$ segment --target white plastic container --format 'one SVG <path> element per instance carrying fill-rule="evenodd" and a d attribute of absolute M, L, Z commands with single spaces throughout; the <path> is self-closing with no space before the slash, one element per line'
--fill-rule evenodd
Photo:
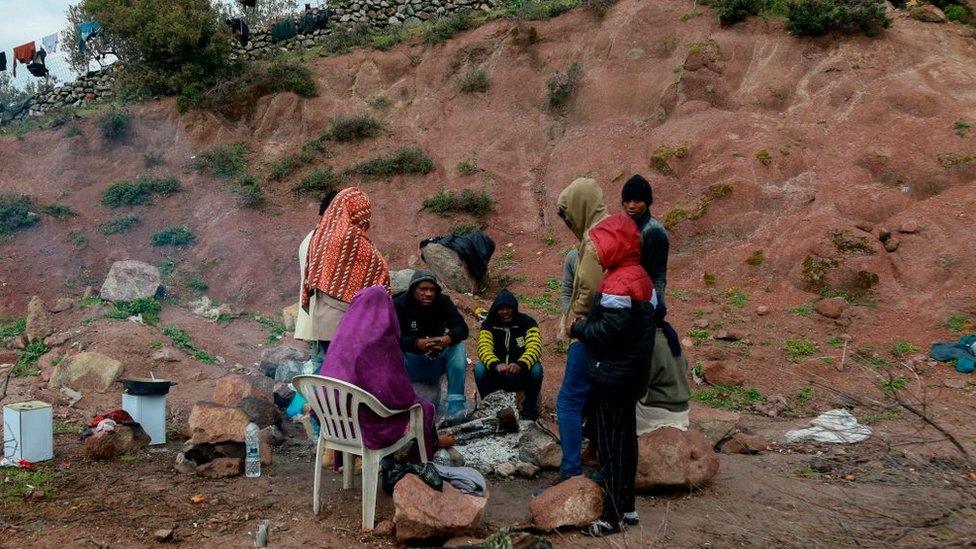
<path fill-rule="evenodd" d="M 166 444 L 166 395 L 131 395 L 123 392 L 122 399 L 122 409 L 129 413 L 132 417 L 146 432 L 151 438 L 150 445 Z"/>
<path fill-rule="evenodd" d="M 40 401 L 30 401 L 6 405 L 3 410 L 3 428 L 4 456 L 12 460 L 23 459 L 32 462 L 39 462 L 53 459 L 53 410 L 50 404 Z"/>

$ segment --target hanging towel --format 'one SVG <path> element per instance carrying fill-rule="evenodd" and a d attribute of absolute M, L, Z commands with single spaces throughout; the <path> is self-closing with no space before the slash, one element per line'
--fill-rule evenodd
<path fill-rule="evenodd" d="M 100 31 L 100 23 L 93 21 L 89 21 L 80 23 L 77 28 L 78 32 L 78 38 L 79 42 L 78 47 L 78 52 L 84 52 L 86 41 Z"/>
<path fill-rule="evenodd" d="M 7 60 L 5 52 L 0 52 L 0 72 L 5 71 L 6 71 Z"/>
<path fill-rule="evenodd" d="M 49 53 L 53 53 L 57 52 L 58 36 L 57 32 L 49 35 L 42 38 L 42 43 L 45 50 Z"/>
<path fill-rule="evenodd" d="M 13 54 L 14 58 L 13 65 L 13 76 L 16 77 L 16 70 L 17 62 L 27 65 L 33 62 L 36 51 L 35 42 L 31 41 L 31 42 L 24 44 L 13 49 Z"/>

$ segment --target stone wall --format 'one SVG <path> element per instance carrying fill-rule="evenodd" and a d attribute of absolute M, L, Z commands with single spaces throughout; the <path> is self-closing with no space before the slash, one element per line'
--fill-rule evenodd
<path fill-rule="evenodd" d="M 335 32 L 342 32 L 355 28 L 365 28 L 371 31 L 380 31 L 401 26 L 418 25 L 426 21 L 466 11 L 490 11 L 502 4 L 502 0 L 347 0 L 330 7 L 330 18 L 324 26 L 278 42 L 273 41 L 269 29 L 252 29 L 250 42 L 242 47 L 237 40 L 233 41 L 231 59 L 262 59 L 284 52 L 313 47 Z M 111 66 L 103 70 L 79 78 L 58 88 L 43 91 L 31 98 L 19 112 L 6 114 L 0 123 L 7 123 L 29 117 L 37 116 L 66 107 L 77 107 L 100 100 L 113 98 L 113 71 Z M 300 20 L 300 15 L 295 18 L 296 22 Z"/>

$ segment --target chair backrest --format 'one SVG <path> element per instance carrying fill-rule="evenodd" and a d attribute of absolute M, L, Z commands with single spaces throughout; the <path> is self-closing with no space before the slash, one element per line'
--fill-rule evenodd
<path fill-rule="evenodd" d="M 300 375 L 294 377 L 292 382 L 295 387 L 309 403 L 319 420 L 321 433 L 326 439 L 346 445 L 361 445 L 362 441 L 358 410 L 362 404 L 381 416 L 387 416 L 392 413 L 371 394 L 349 383 L 329 377 L 316 375 Z"/>

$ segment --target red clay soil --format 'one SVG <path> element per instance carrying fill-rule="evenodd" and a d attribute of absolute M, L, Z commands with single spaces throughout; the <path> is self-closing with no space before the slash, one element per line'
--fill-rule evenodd
<path fill-rule="evenodd" d="M 206 281 L 210 297 L 271 316 L 297 298 L 297 245 L 316 222 L 317 198 L 293 198 L 289 187 L 309 170 L 330 166 L 338 171 L 401 146 L 422 146 L 436 163 L 433 174 L 353 181 L 374 199 L 373 238 L 395 269 L 418 265 L 418 242 L 470 217 L 442 218 L 422 209 L 422 200 L 442 189 L 484 189 L 497 200 L 497 211 L 482 222 L 499 245 L 491 275 L 512 277 L 518 295 L 557 299 L 546 283 L 561 275 L 563 253 L 574 240 L 553 213 L 557 194 L 575 177 L 588 174 L 599 182 L 613 211 L 624 179 L 638 171 L 652 179 L 657 217 L 679 207 L 694 213 L 702 197 L 727 184 L 732 192 L 709 201 L 702 215 L 682 221 L 670 232 L 669 319 L 684 337 L 698 319 L 709 320 L 708 332 L 728 331 L 742 339 L 737 344 L 705 339 L 690 352 L 691 362 L 721 360 L 737 364 L 763 396 L 785 396 L 789 417 L 808 417 L 851 400 L 884 402 L 888 370 L 928 405 L 925 411 L 973 453 L 972 383 L 946 365 L 904 367 L 890 349 L 903 340 L 924 353 L 932 342 L 957 338 L 945 325 L 951 313 L 976 317 L 976 164 L 976 132 L 956 134 L 956 120 L 976 121 L 976 42 L 950 25 L 927 24 L 898 16 L 882 37 L 792 38 L 776 23 L 756 19 L 723 29 L 710 14 L 679 21 L 694 3 L 623 0 L 601 19 L 582 9 L 545 22 L 494 21 L 437 45 L 409 42 L 385 52 L 363 50 L 310 61 L 320 96 L 306 100 L 288 92 L 259 99 L 252 113 L 235 122 L 199 110 L 180 115 L 172 99 L 132 106 L 132 136 L 120 144 L 105 143 L 93 119 L 77 121 L 82 134 L 68 138 L 63 128 L 0 141 L 0 192 L 32 194 L 41 204 L 69 203 L 79 215 L 62 220 L 48 218 L 0 245 L 0 316 L 23 315 L 30 297 L 79 297 L 87 285 L 97 289 L 114 260 L 175 261 L 167 286 L 175 303 L 195 295 L 183 283 L 193 274 Z M 144 531 L 178 522 L 181 539 L 244 545 L 260 517 L 291 526 L 279 538 L 287 547 L 326 538 L 328 546 L 374 543 L 358 534 L 355 501 L 312 522 L 307 508 L 308 454 L 285 458 L 271 479 L 205 482 L 171 471 L 172 454 L 150 454 L 139 463 L 85 464 L 70 446 L 62 456 L 73 463 L 57 496 L 37 506 L 12 503 L 15 519 L 5 519 L 1 546 L 80 544 L 89 506 L 100 507 L 90 540 L 115 546 L 151 544 Z M 884 508 L 938 497 L 935 488 L 867 487 L 851 491 L 832 481 L 794 476 L 800 457 L 775 455 L 725 458 L 720 479 L 702 494 L 641 501 L 648 537 L 669 543 L 846 545 L 866 533 L 856 529 L 887 513 Z M 190 359 L 170 365 L 151 364 L 152 341 L 166 341 L 160 329 L 104 319 L 92 322 L 76 340 L 123 361 L 129 374 L 161 373 L 179 381 L 170 402 L 177 426 L 191 404 L 210 395 L 215 379 L 238 363 L 253 370 L 268 334 L 251 319 L 213 325 L 168 302 L 161 325 L 180 324 L 201 347 L 227 361 L 209 366 Z M 356 144 L 330 144 L 328 153 L 287 181 L 265 183 L 266 163 L 294 151 L 326 129 L 331 116 L 369 112 L 389 125 L 386 135 Z M 249 169 L 260 177 L 271 202 L 261 211 L 239 208 L 229 183 L 188 169 L 191 158 L 217 144 L 239 141 L 250 146 Z M 147 206 L 112 210 L 100 203 L 105 186 L 145 171 L 143 154 L 157 152 L 165 161 L 152 172 L 180 176 L 185 191 Z M 878 274 L 878 283 L 837 322 L 800 308 L 818 296 L 802 272 L 809 254 L 832 257 L 836 264 L 823 278 L 831 289 L 853 293 L 858 271 Z M 929 455 L 954 455 L 941 436 L 905 412 L 893 421 L 889 441 Z M 973 513 L 971 505 L 903 532 L 870 537 L 891 544 L 936 543 L 928 535 L 959 541 L 958 519 Z M 562 112 L 546 106 L 546 81 L 576 59 L 584 70 L 577 92 Z M 190 225 L 198 244 L 178 252 L 150 246 L 151 234 L 174 223 Z M 565 357 L 548 344 L 543 406 L 552 411 Z M 31 397 L 60 398 L 31 378 L 14 378 L 6 403 Z M 456 79 L 473 67 L 484 67 L 491 83 L 488 93 L 461 94 Z M 101 236 L 98 225 L 129 210 L 144 222 L 125 235 Z M 116 403 L 117 395 L 87 395 L 69 415 L 78 419 Z M 651 167 L 652 150 L 686 145 L 687 154 L 667 160 L 671 175 Z M 505 520 L 504 502 L 525 500 L 530 488 L 512 481 L 492 505 Z M 790 339 L 811 341 L 817 350 L 794 364 L 782 348 Z M 849 529 L 838 528 L 830 498 L 853 498 Z M 77 309 L 55 316 L 60 329 L 73 329 L 95 314 Z M 896 251 L 888 254 L 876 236 L 880 227 L 890 229 L 901 241 Z M 479 173 L 459 176 L 455 164 L 475 152 Z M 187 498 L 197 491 L 219 496 L 220 503 L 192 507 Z M 534 308 L 547 335 L 555 333 L 555 314 Z M 491 296 L 460 297 L 464 310 L 485 305 Z M 847 352 L 828 343 L 845 334 L 851 337 Z M 77 246 L 67 235 L 73 229 L 84 234 L 88 242 Z M 909 466 L 888 460 L 881 469 L 908 472 Z M 898 234 L 905 221 L 918 222 L 916 233 Z M 521 41 L 530 26 L 537 30 L 538 43 Z M 745 262 L 758 249 L 765 260 L 757 266 Z M 871 235 L 855 227 L 866 221 L 875 226 Z M 787 429 L 775 419 L 770 435 Z"/>

